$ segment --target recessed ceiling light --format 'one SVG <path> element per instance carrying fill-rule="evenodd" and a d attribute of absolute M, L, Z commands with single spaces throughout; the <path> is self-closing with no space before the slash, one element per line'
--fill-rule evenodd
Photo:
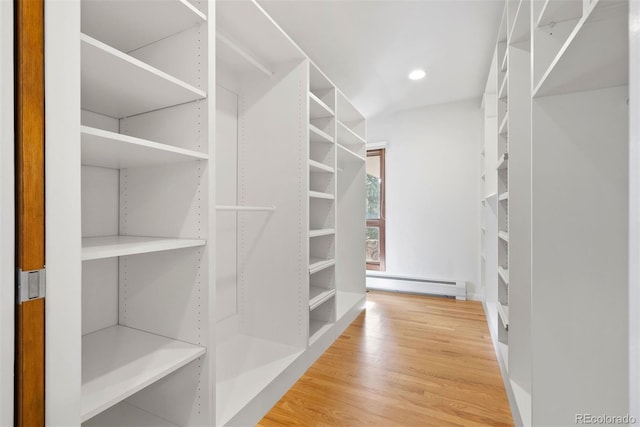
<path fill-rule="evenodd" d="M 422 79 L 426 76 L 426 72 L 424 70 L 420 69 L 416 69 L 411 72 L 408 77 L 412 80 L 418 80 Z"/>

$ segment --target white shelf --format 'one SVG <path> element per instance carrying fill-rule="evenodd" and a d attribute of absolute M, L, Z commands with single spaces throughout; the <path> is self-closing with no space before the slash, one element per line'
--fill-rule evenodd
<path fill-rule="evenodd" d="M 309 330 L 309 341 L 312 345 L 316 341 L 323 335 L 331 329 L 333 323 L 325 321 L 316 320 L 314 319 L 310 319 Z"/>
<path fill-rule="evenodd" d="M 82 427 L 102 427 L 125 426 L 148 427 L 177 427 L 177 425 L 124 402 L 120 403 L 108 409 L 83 423 Z"/>
<path fill-rule="evenodd" d="M 509 236 L 507 232 L 501 231 L 498 233 L 498 237 L 504 241 L 508 243 L 509 241 Z"/>
<path fill-rule="evenodd" d="M 498 29 L 497 40 L 498 44 L 506 43 L 508 36 L 508 7 L 510 2 L 511 4 L 513 0 L 511 2 L 509 1 L 501 2 L 504 4 L 502 8 L 502 17 Z"/>
<path fill-rule="evenodd" d="M 508 305 L 504 305 L 498 302 L 497 307 L 498 315 L 505 329 L 508 329 L 509 323 L 509 309 Z"/>
<path fill-rule="evenodd" d="M 216 211 L 223 211 L 246 212 L 275 212 L 276 210 L 275 206 L 249 206 L 243 205 L 216 205 Z"/>
<path fill-rule="evenodd" d="M 81 31 L 124 52 L 128 52 L 178 33 L 199 24 L 206 22 L 207 17 L 187 0 L 179 0 L 159 1 L 151 3 L 143 1 L 129 0 L 122 1 L 82 0 L 81 11 Z"/>
<path fill-rule="evenodd" d="M 324 132 L 315 126 L 309 123 L 309 136 L 311 142 L 328 143 L 334 143 L 334 138 L 325 132 Z"/>
<path fill-rule="evenodd" d="M 507 344 L 500 342 L 498 342 L 498 349 L 504 365 L 506 370 L 508 371 L 509 364 L 508 363 L 508 355 L 509 353 Z"/>
<path fill-rule="evenodd" d="M 554 23 L 562 22 L 580 18 L 583 10 L 583 4 L 579 1 L 555 0 L 546 0 L 538 17 L 536 27 L 542 27 Z"/>
<path fill-rule="evenodd" d="M 335 86 L 333 84 L 325 74 L 310 60 L 309 63 L 309 82 L 310 90 L 316 92 L 327 91 L 331 91 L 335 90 Z"/>
<path fill-rule="evenodd" d="M 258 69 L 262 75 L 272 76 L 278 64 L 289 63 L 306 59 L 305 55 L 289 37 L 255 1 L 222 1 L 215 2 L 216 52 L 216 62 L 231 66 L 232 70 L 237 73 L 254 72 Z M 236 46 L 230 48 L 227 44 L 229 40 Z"/>
<path fill-rule="evenodd" d="M 497 308 L 497 302 L 486 301 L 487 310 L 485 312 L 487 319 L 487 323 L 491 334 L 493 338 L 494 342 L 497 342 L 497 337 L 498 333 L 497 328 L 498 317 Z"/>
<path fill-rule="evenodd" d="M 536 86 L 533 93 L 534 97 L 585 91 L 627 85 L 629 80 L 628 69 L 628 2 L 613 2 L 602 0 L 594 0 L 595 4 L 591 12 L 582 17 Z"/>
<path fill-rule="evenodd" d="M 355 123 L 353 124 L 362 123 L 366 118 L 356 109 L 348 98 L 344 95 L 340 89 L 337 89 L 337 104 L 338 120 L 344 123 Z"/>
<path fill-rule="evenodd" d="M 335 169 L 332 167 L 316 161 L 314 160 L 309 160 L 309 165 L 311 173 L 312 172 L 331 173 L 335 173 Z"/>
<path fill-rule="evenodd" d="M 88 237 L 82 239 L 82 260 L 84 261 L 138 254 L 202 246 L 206 244 L 206 240 L 194 239 L 177 239 L 148 237 L 128 236 L 104 236 L 102 237 Z"/>
<path fill-rule="evenodd" d="M 216 61 L 230 67 L 235 73 L 243 74 L 257 71 L 266 77 L 271 78 L 276 73 L 272 70 L 272 66 L 256 55 L 240 43 L 235 40 L 221 28 L 216 28 Z"/>
<path fill-rule="evenodd" d="M 509 198 L 509 193 L 508 191 L 501 194 L 500 193 L 499 200 L 501 201 L 508 200 Z"/>
<path fill-rule="evenodd" d="M 205 98 L 206 93 L 178 79 L 86 35 L 81 34 L 81 104 L 83 109 L 117 118 L 121 118 L 170 106 Z"/>
<path fill-rule="evenodd" d="M 166 376 L 206 353 L 205 348 L 133 329 L 121 326 L 113 326 L 84 336 L 82 340 L 82 380 L 81 421 L 85 421 L 156 381 Z"/>
<path fill-rule="evenodd" d="M 145 166 L 208 159 L 208 155 L 198 152 L 112 132 L 86 126 L 81 126 L 81 160 L 84 165 L 118 169 L 141 166 Z"/>
<path fill-rule="evenodd" d="M 337 132 L 337 143 L 343 146 L 348 147 L 355 147 L 354 151 L 358 151 L 359 148 L 364 148 L 366 145 L 366 141 L 358 135 L 351 129 L 343 123 L 338 121 Z"/>
<path fill-rule="evenodd" d="M 508 131 L 508 112 L 506 112 L 504 117 L 499 127 L 498 131 L 499 135 L 504 136 L 506 136 Z"/>
<path fill-rule="evenodd" d="M 337 153 L 338 159 L 338 163 L 341 164 L 359 162 L 365 163 L 366 161 L 365 157 L 361 156 L 347 148 L 339 144 L 337 146 L 338 150 Z"/>
<path fill-rule="evenodd" d="M 322 192 L 314 191 L 309 191 L 309 197 L 312 198 L 321 199 L 334 200 L 335 196 L 331 194 Z"/>
<path fill-rule="evenodd" d="M 506 72 L 499 90 L 498 97 L 498 98 L 502 100 L 507 99 L 508 95 L 508 82 L 509 76 Z"/>
<path fill-rule="evenodd" d="M 326 289 L 321 287 L 315 286 L 309 286 L 309 310 L 311 311 L 336 295 L 336 289 Z"/>
<path fill-rule="evenodd" d="M 326 259 L 311 257 L 309 263 L 309 274 L 313 274 L 320 271 L 335 265 L 335 259 Z"/>
<path fill-rule="evenodd" d="M 506 169 L 508 166 L 508 153 L 504 153 L 499 159 L 496 169 L 500 170 L 502 169 Z"/>
<path fill-rule="evenodd" d="M 334 117 L 334 111 L 319 98 L 311 92 L 309 92 L 309 107 L 310 119 L 316 119 L 323 118 Z"/>
<path fill-rule="evenodd" d="M 331 235 L 335 234 L 335 229 L 331 228 L 327 228 L 329 229 L 314 229 L 309 231 L 309 237 L 317 237 Z"/>
<path fill-rule="evenodd" d="M 274 381 L 303 353 L 303 349 L 245 335 L 237 335 L 218 344 L 216 348 L 216 420 L 215 425 L 227 425 L 230 420 Z"/>
<path fill-rule="evenodd" d="M 508 49 L 509 48 L 505 49 L 505 53 L 502 60 L 500 69 L 502 72 L 506 72 L 508 68 Z"/>
<path fill-rule="evenodd" d="M 531 36 L 530 30 L 531 12 L 531 7 L 529 3 L 523 0 L 520 0 L 515 14 L 509 36 L 509 43 L 511 45 L 529 41 Z"/>
<path fill-rule="evenodd" d="M 510 284 L 509 283 L 509 271 L 501 267 L 498 267 L 498 273 L 503 280 L 506 285 Z"/>

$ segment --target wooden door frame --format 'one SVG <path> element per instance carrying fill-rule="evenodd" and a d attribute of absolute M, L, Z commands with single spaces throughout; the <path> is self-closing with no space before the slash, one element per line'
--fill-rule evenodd
<path fill-rule="evenodd" d="M 380 157 L 380 178 L 381 182 L 380 189 L 381 196 L 380 205 L 380 219 L 366 219 L 366 227 L 379 227 L 379 262 L 366 262 L 366 270 L 381 271 L 386 271 L 386 195 L 385 158 L 385 149 L 383 148 L 376 149 L 367 150 L 367 157 Z"/>
<path fill-rule="evenodd" d="M 40 292 L 41 276 L 43 279 L 45 262 L 44 184 L 44 0 L 14 0 L 15 70 L 15 111 L 16 207 L 16 265 L 19 282 L 17 289 L 16 327 L 15 396 L 15 426 L 45 426 L 45 326 L 44 322 L 45 306 L 44 295 Z M 29 277 L 29 284 L 27 292 L 27 283 L 22 277 Z"/>

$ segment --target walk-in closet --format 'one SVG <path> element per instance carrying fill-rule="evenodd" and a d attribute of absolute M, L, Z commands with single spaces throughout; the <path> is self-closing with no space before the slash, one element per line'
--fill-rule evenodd
<path fill-rule="evenodd" d="M 640 415 L 640 0 L 312 0 L 0 0 L 0 426 L 98 426 L 102 427 L 334 425 L 512 425 L 517 426 L 634 425 Z"/>

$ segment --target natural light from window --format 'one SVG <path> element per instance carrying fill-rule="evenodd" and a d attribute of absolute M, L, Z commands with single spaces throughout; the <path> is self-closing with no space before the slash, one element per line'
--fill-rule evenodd
<path fill-rule="evenodd" d="M 367 151 L 366 176 L 366 218 L 367 222 L 366 233 L 366 255 L 367 269 L 384 271 L 384 160 L 384 149 L 378 149 Z"/>

